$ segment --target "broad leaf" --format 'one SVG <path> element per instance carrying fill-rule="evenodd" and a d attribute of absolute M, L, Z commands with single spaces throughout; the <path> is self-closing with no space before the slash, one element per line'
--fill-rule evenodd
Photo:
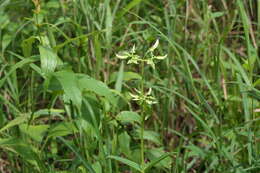
<path fill-rule="evenodd" d="M 38 142 L 41 142 L 45 134 L 49 127 L 49 125 L 35 125 L 21 124 L 19 127 L 21 131 L 29 136 L 33 139 Z"/>
<path fill-rule="evenodd" d="M 123 81 L 136 80 L 141 80 L 142 78 L 138 73 L 132 72 L 124 72 L 123 75 Z M 112 74 L 110 78 L 109 83 L 115 82 L 118 75 L 118 73 L 116 72 Z"/>
<path fill-rule="evenodd" d="M 79 87 L 83 90 L 94 92 L 96 94 L 100 96 L 104 96 L 106 98 L 113 104 L 117 103 L 116 102 L 115 98 L 112 92 L 108 87 L 107 85 L 100 81 L 94 79 L 86 75 L 80 74 L 78 74 L 79 83 Z"/>
<path fill-rule="evenodd" d="M 78 131 L 73 123 L 69 122 L 61 122 L 57 124 L 50 128 L 48 133 L 48 137 L 59 137 L 68 135 L 73 134 Z"/>
<path fill-rule="evenodd" d="M 158 145 L 161 145 L 160 139 L 160 135 L 156 132 L 147 130 L 144 131 L 144 136 L 143 136 L 145 140 L 147 140 L 153 142 Z M 136 131 L 135 136 L 140 139 L 140 129 L 139 129 L 137 130 Z"/>
<path fill-rule="evenodd" d="M 27 39 L 23 40 L 21 45 L 23 52 L 24 57 L 30 57 L 31 55 L 32 49 L 32 45 L 35 41 L 37 39 L 33 36 L 32 36 Z"/>
<path fill-rule="evenodd" d="M 40 55 L 41 63 L 41 67 L 43 72 L 47 74 L 51 72 L 55 72 L 54 71 L 57 65 L 58 61 L 57 56 L 51 48 L 43 46 L 39 46 Z"/>
<path fill-rule="evenodd" d="M 123 111 L 119 113 L 116 117 L 117 120 L 122 122 L 125 123 L 135 123 L 133 122 L 141 123 L 141 119 L 140 115 L 135 112 L 127 111 Z"/>
<path fill-rule="evenodd" d="M 82 100 L 82 96 L 81 91 L 79 88 L 78 81 L 75 73 L 67 71 L 61 71 L 54 73 L 55 76 L 60 83 L 64 91 L 65 97 L 67 100 L 64 101 L 68 101 L 70 100 L 79 108 L 80 108 Z"/>

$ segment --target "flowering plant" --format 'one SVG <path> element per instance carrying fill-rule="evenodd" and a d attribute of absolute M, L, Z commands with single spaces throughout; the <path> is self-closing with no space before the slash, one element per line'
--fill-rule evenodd
<path fill-rule="evenodd" d="M 155 56 L 154 53 L 155 49 L 157 48 L 159 44 L 159 40 L 157 39 L 153 46 L 149 48 L 147 52 L 145 54 L 143 58 L 136 54 L 136 49 L 135 44 L 130 51 L 123 51 L 115 55 L 120 59 L 128 59 L 127 65 L 128 64 L 138 64 L 140 62 L 145 62 L 150 65 L 151 65 L 153 69 L 155 69 L 155 65 L 154 60 L 162 60 L 166 58 L 167 56 L 168 55 L 159 56 Z M 147 55 L 149 54 L 150 56 Z"/>

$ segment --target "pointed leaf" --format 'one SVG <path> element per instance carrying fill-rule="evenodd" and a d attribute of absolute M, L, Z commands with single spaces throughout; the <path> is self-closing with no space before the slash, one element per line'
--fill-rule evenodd
<path fill-rule="evenodd" d="M 135 123 L 133 122 L 141 123 L 141 119 L 140 115 L 137 114 L 137 113 L 129 111 L 124 111 L 120 113 L 116 116 L 116 119 L 119 121 L 125 122 L 124 123 L 126 122 L 129 123 Z"/>
<path fill-rule="evenodd" d="M 3 36 L 2 45 L 2 49 L 3 53 L 4 51 L 8 46 L 11 42 L 13 38 L 13 36 L 6 34 Z"/>
<path fill-rule="evenodd" d="M 44 46 L 39 46 L 40 55 L 41 63 L 41 67 L 43 72 L 46 73 L 54 72 L 55 69 L 57 65 L 58 61 L 57 56 L 53 51 L 52 49 Z"/>
<path fill-rule="evenodd" d="M 116 91 L 121 92 L 122 88 L 123 81 L 124 67 L 124 62 L 121 62 L 120 68 L 118 73 L 116 82 L 115 86 L 115 90 L 118 90 Z"/>
<path fill-rule="evenodd" d="M 61 122 L 59 123 L 54 125 L 50 128 L 48 133 L 48 137 L 59 137 L 68 135 L 76 133 L 78 131 L 74 124 L 70 122 Z"/>
<path fill-rule="evenodd" d="M 90 173 L 95 173 L 95 172 L 90 163 L 88 163 L 88 161 L 82 157 L 75 147 L 71 145 L 68 141 L 61 137 L 58 137 L 58 139 L 59 139 L 73 152 L 78 158 L 82 163 L 84 166 L 89 172 Z"/>
<path fill-rule="evenodd" d="M 138 171 L 142 172 L 142 170 L 139 164 L 136 163 L 132 161 L 121 157 L 111 155 L 107 157 L 110 159 L 113 159 L 125 164 L 131 167 L 132 168 L 136 169 Z"/>
<path fill-rule="evenodd" d="M 4 75 L 4 76 L 0 81 L 0 88 L 2 87 L 6 79 L 14 72 L 19 68 L 20 68 L 26 64 L 29 64 L 39 60 L 39 59 L 35 57 L 30 57 L 32 58 L 27 58 L 20 61 L 11 67 L 11 68 L 8 73 Z"/>
<path fill-rule="evenodd" d="M 145 130 L 144 132 L 144 136 L 143 136 L 145 140 L 147 140 L 153 142 L 158 145 L 161 145 L 160 139 L 160 135 L 157 133 L 153 131 Z M 140 129 L 138 129 L 137 131 L 136 129 L 136 134 L 135 134 L 137 138 L 140 138 Z"/>
<path fill-rule="evenodd" d="M 35 125 L 21 124 L 19 127 L 20 131 L 26 134 L 36 141 L 39 142 L 41 142 L 43 138 L 49 127 L 49 125 Z"/>
<path fill-rule="evenodd" d="M 81 106 L 82 98 L 81 90 L 79 89 L 77 77 L 75 73 L 67 71 L 62 71 L 54 73 L 55 76 L 60 83 L 64 91 L 64 93 L 67 99 L 71 100 L 75 105 L 79 107 Z"/>
<path fill-rule="evenodd" d="M 0 129 L 0 133 L 9 128 L 23 123 L 24 122 L 28 119 L 28 116 L 27 115 L 24 115 L 20 116 L 10 121 L 7 125 Z"/>

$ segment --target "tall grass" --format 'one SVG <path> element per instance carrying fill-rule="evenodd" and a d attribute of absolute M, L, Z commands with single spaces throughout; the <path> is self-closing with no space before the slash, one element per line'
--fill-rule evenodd
<path fill-rule="evenodd" d="M 0 0 L 0 153 L 0 172 L 68 172 L 97 173 L 142 172 L 156 173 L 171 172 L 175 173 L 198 172 L 227 172 L 242 173 L 249 172 L 256 173 L 260 171 L 259 148 L 259 112 L 260 107 L 259 52 L 260 1 L 240 0 L 199 1 L 166 0 L 162 1 L 148 0 L 52 0 L 45 1 L 35 0 Z M 124 62 L 120 62 L 116 56 L 119 52 L 131 49 L 135 44 L 136 50 L 142 57 L 158 38 L 161 42 L 155 53 L 159 55 L 167 54 L 167 58 L 163 61 L 156 62 L 156 69 L 144 63 L 143 69 L 137 64 L 128 65 Z M 132 100 L 131 93 L 136 93 L 134 88 L 140 88 L 143 95 L 148 87 L 152 89 L 151 95 L 158 102 L 148 107 L 138 104 Z"/>

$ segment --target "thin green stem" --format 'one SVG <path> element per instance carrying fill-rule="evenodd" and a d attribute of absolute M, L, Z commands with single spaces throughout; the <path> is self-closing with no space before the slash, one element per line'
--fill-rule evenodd
<path fill-rule="evenodd" d="M 141 164 L 143 167 L 145 163 L 144 158 L 144 128 L 145 114 L 144 103 L 141 103 L 141 115 L 142 119 L 141 126 L 141 131 L 140 135 L 141 141 L 141 147 L 140 145 L 141 151 Z M 142 95 L 143 95 L 145 91 L 144 90 L 144 63 L 142 60 L 141 65 L 141 72 L 142 76 L 141 85 L 141 91 Z"/>

